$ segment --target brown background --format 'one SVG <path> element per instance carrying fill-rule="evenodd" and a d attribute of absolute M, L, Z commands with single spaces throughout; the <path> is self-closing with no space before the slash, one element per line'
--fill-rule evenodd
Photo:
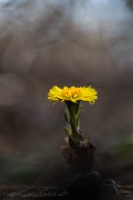
<path fill-rule="evenodd" d="M 64 130 L 65 121 L 63 117 L 64 107 L 64 103 L 58 103 L 53 106 L 51 102 L 47 100 L 47 94 L 50 88 L 54 85 L 61 87 L 65 86 L 75 86 L 90 85 L 98 91 L 98 99 L 95 104 L 91 106 L 87 103 L 83 103 L 83 111 L 81 119 L 81 128 L 84 133 L 84 138 L 92 137 L 94 142 L 97 147 L 97 156 L 95 169 L 108 176 L 115 179 L 120 184 L 127 184 L 132 183 L 133 175 L 133 162 L 132 158 L 133 154 L 133 15 L 132 10 L 133 6 L 131 1 L 118 1 L 118 0 L 94 2 L 90 1 L 58 1 L 58 4 L 52 4 L 52 1 L 38 1 L 32 0 L 20 1 L 14 0 L 0 5 L 0 178 L 0 184 L 25 184 L 34 183 L 37 181 L 46 184 L 62 179 L 68 176 L 71 172 L 60 152 L 59 147 L 64 144 Z"/>

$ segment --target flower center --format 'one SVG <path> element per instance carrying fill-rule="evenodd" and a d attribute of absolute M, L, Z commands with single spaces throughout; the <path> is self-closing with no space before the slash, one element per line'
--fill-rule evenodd
<path fill-rule="evenodd" d="M 81 89 L 79 88 L 77 88 L 73 86 L 74 87 L 68 88 L 69 87 L 64 87 L 62 91 L 62 95 L 65 97 L 69 97 L 73 98 L 79 96 L 77 95 L 81 94 Z"/>

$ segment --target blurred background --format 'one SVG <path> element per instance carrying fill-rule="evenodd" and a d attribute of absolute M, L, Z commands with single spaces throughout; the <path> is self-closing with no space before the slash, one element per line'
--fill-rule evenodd
<path fill-rule="evenodd" d="M 54 105 L 47 98 L 47 94 L 50 88 L 55 85 L 60 87 L 67 86 L 77 86 L 90 85 L 98 91 L 98 99 L 95 104 L 91 106 L 87 103 L 83 103 L 83 110 L 81 120 L 81 128 L 84 133 L 84 138 L 93 137 L 93 143 L 97 146 L 95 168 L 107 177 L 115 179 L 118 184 L 133 184 L 133 94 L 133 4 L 132 0 L 38 0 L 0 0 L 0 185 L 7 184 L 32 184 L 41 183 L 45 185 L 51 183 L 64 179 L 72 173 L 69 166 L 65 162 L 59 148 L 66 143 L 64 141 L 65 136 L 64 129 L 65 121 L 63 116 L 65 105 L 60 102 Z"/>

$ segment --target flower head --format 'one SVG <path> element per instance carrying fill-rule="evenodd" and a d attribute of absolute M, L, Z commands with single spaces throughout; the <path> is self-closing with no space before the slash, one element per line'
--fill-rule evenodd
<path fill-rule="evenodd" d="M 81 101 L 90 102 L 88 103 L 93 104 L 98 97 L 97 96 L 97 91 L 93 88 L 91 86 L 77 87 L 73 86 L 69 88 L 65 86 L 66 87 L 62 87 L 64 88 L 62 89 L 57 86 L 53 86 L 50 90 L 48 94 L 48 99 L 52 101 L 55 101 L 55 103 L 59 101 L 63 102 L 66 101 L 70 101 L 74 103 L 78 103 L 76 102 Z"/>

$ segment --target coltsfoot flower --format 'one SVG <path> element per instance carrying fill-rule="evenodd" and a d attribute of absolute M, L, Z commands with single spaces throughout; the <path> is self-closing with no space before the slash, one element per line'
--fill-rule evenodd
<path fill-rule="evenodd" d="M 48 94 L 48 99 L 52 101 L 55 101 L 55 103 L 59 101 L 63 102 L 66 101 L 70 101 L 74 103 L 78 103 L 80 101 L 89 102 L 91 104 L 95 103 L 95 99 L 96 101 L 98 97 L 97 96 L 97 91 L 93 88 L 90 86 L 77 87 L 73 86 L 69 88 L 65 86 L 66 87 L 62 87 L 64 88 L 62 89 L 57 86 L 53 86 L 50 90 Z"/>
<path fill-rule="evenodd" d="M 53 86 L 50 90 L 48 94 L 48 99 L 52 101 L 54 101 L 54 103 L 59 102 L 57 101 L 65 102 L 66 106 L 65 112 L 64 112 L 66 123 L 66 125 L 64 129 L 66 134 L 69 138 L 69 142 L 71 147 L 74 148 L 78 146 L 76 145 L 79 145 L 83 139 L 83 133 L 80 128 L 80 117 L 82 109 L 81 101 L 88 102 L 91 104 L 95 103 L 95 100 L 97 100 L 97 91 L 93 88 L 91 86 L 77 87 L 73 86 L 69 88 L 65 86 L 62 89 L 57 86 Z"/>

